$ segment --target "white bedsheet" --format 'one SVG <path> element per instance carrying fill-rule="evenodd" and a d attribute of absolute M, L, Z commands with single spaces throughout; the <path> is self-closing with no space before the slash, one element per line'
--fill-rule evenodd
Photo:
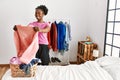
<path fill-rule="evenodd" d="M 37 72 L 35 73 L 37 73 L 35 77 L 29 78 L 12 78 L 11 75 L 10 70 L 7 71 L 3 77 L 2 80 L 113 80 L 111 76 L 107 73 L 109 72 L 107 72 L 99 66 L 97 62 L 93 61 L 89 61 L 84 64 L 80 65 L 76 65 L 60 66 L 38 66 Z"/>

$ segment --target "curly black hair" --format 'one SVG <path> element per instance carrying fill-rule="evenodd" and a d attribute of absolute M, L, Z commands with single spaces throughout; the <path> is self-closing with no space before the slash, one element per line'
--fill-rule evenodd
<path fill-rule="evenodd" d="M 41 5 L 39 6 L 35 9 L 39 9 L 43 11 L 46 16 L 48 12 L 48 8 L 44 5 Z"/>

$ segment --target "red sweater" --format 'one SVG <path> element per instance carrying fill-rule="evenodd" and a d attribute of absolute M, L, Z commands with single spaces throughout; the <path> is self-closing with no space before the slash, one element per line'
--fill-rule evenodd
<path fill-rule="evenodd" d="M 51 26 L 50 34 L 51 38 L 51 46 L 53 50 L 53 51 L 57 51 L 58 50 L 57 47 L 57 28 L 55 23 L 52 23 Z"/>

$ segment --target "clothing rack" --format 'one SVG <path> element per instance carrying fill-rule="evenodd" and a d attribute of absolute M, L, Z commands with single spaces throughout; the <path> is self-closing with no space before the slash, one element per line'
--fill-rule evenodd
<path fill-rule="evenodd" d="M 67 22 L 68 24 L 70 24 L 70 19 L 45 19 L 46 22 L 49 22 L 52 23 L 56 21 L 58 24 L 61 21 L 64 22 L 64 23 Z M 69 61 L 70 58 L 69 58 L 69 54 L 67 53 L 67 60 L 65 64 L 70 64 Z M 56 54 L 56 52 L 51 52 Z M 54 54 L 52 55 L 55 56 Z M 62 56 L 64 57 L 61 53 Z M 59 53 L 59 52 L 58 52 Z M 57 56 L 57 55 L 56 55 Z M 58 56 L 59 56 L 59 55 Z"/>

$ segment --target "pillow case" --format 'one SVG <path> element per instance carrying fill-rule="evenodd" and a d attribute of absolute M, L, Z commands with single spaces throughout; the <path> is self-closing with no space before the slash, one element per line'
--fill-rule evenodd
<path fill-rule="evenodd" d="M 114 80 L 120 80 L 120 64 L 116 64 L 112 65 L 112 64 L 108 66 L 104 66 L 103 69 L 107 71 L 111 76 L 113 79 Z"/>
<path fill-rule="evenodd" d="M 108 56 L 104 56 L 102 57 L 95 60 L 95 62 L 96 60 L 98 64 L 103 67 L 106 66 L 114 64 L 119 64 L 120 62 L 120 58 L 116 57 Z"/>

